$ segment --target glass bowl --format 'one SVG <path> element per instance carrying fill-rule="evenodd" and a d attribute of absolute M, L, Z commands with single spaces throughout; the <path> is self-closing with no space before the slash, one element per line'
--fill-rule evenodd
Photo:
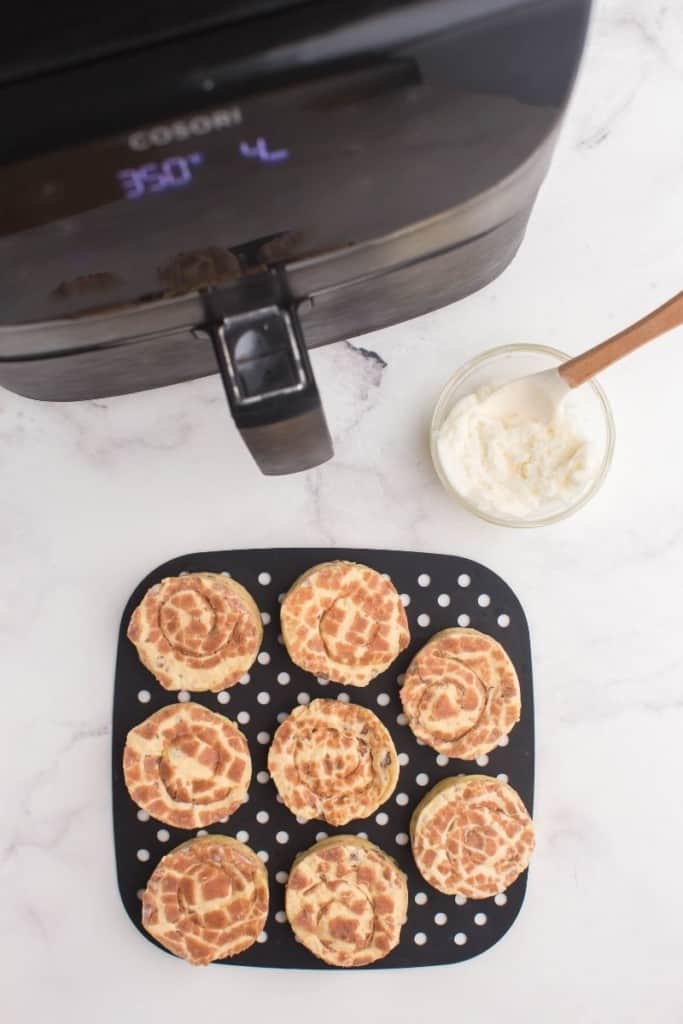
<path fill-rule="evenodd" d="M 602 388 L 597 382 L 591 381 L 571 393 L 565 400 L 571 406 L 573 414 L 580 422 L 587 437 L 593 446 L 596 467 L 592 479 L 573 502 L 550 513 L 522 518 L 499 516 L 478 507 L 456 489 L 445 473 L 439 454 L 437 440 L 440 429 L 456 402 L 485 386 L 496 387 L 522 376 L 554 367 L 570 358 L 562 352 L 544 346 L 528 344 L 516 344 L 489 350 L 464 365 L 449 380 L 438 399 L 432 419 L 430 434 L 431 455 L 438 476 L 445 489 L 473 514 L 491 523 L 504 526 L 525 528 L 548 525 L 566 518 L 583 506 L 597 493 L 605 478 L 612 460 L 615 438 L 614 421 L 609 404 Z"/>

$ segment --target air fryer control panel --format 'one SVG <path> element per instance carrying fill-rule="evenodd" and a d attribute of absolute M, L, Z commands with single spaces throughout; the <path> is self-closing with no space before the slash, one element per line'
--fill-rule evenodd
<path fill-rule="evenodd" d="M 552 129 L 571 84 L 585 24 L 585 0 L 551 0 L 546 4 L 507 4 L 504 16 L 472 19 L 368 53 L 305 65 L 303 43 L 298 55 L 302 70 L 250 79 L 248 89 L 222 83 L 210 65 L 195 76 L 194 106 L 135 123 L 129 115 L 122 129 L 0 164 L 0 303 L 3 324 L 55 319 L 171 297 L 247 275 L 270 266 L 348 249 L 443 213 L 514 174 Z M 552 48 L 552 59 L 539 60 L 539 45 Z"/>

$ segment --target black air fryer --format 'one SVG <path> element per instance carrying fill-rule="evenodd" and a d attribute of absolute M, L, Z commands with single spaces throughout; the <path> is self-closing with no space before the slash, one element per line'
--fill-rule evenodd
<path fill-rule="evenodd" d="M 422 2 L 254 0 L 138 1 L 128 9 L 69 1 L 39 11 L 27 3 L 0 40 L 0 385 L 35 399 L 70 400 L 116 395 L 221 372 L 236 423 L 263 473 L 286 473 L 317 465 L 333 453 L 306 349 L 391 324 L 454 301 L 493 280 L 514 257 L 552 153 L 583 45 L 591 0 L 426 0 Z"/>

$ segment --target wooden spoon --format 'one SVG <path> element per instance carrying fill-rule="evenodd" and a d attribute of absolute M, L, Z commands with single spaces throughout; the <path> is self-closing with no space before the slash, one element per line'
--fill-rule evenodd
<path fill-rule="evenodd" d="M 512 416 L 516 414 L 524 418 L 548 422 L 552 420 L 559 406 L 571 389 L 581 386 L 597 374 L 640 347 L 683 323 L 683 291 L 638 321 L 598 345 L 554 368 L 519 378 L 494 391 L 485 401 L 482 407 L 488 416 Z"/>

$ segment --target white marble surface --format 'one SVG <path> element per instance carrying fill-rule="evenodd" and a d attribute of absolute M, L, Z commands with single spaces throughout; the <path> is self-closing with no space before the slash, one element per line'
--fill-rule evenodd
<path fill-rule="evenodd" d="M 679 0 L 602 0 L 597 4 L 590 45 L 553 167 L 532 218 L 525 244 L 511 268 L 490 287 L 455 306 L 396 328 L 315 353 L 314 364 L 336 440 L 337 459 L 317 471 L 283 481 L 260 478 L 231 427 L 217 378 L 120 399 L 64 406 L 32 403 L 0 392 L 0 668 L 4 696 L 0 785 L 2 1019 L 9 1024 L 47 1019 L 61 1022 L 244 1020 L 254 1010 L 263 1019 L 337 1022 L 361 1014 L 374 1021 L 414 1020 L 422 1015 L 479 1022 L 683 1022 L 680 755 L 683 726 L 683 659 L 680 646 L 683 515 L 680 440 L 683 335 L 680 331 L 610 372 L 605 382 L 617 421 L 618 443 L 614 467 L 602 494 L 575 519 L 544 531 L 508 532 L 477 522 L 451 505 L 434 480 L 426 446 L 427 417 L 443 381 L 461 361 L 493 344 L 531 339 L 573 352 L 613 331 L 680 289 L 683 264 L 683 12 Z M 524 911 L 503 944 L 460 967 L 385 974 L 256 973 L 246 968 L 190 969 L 146 944 L 126 919 L 116 891 L 110 817 L 109 737 L 115 635 L 122 606 L 135 582 L 155 564 L 186 550 L 271 544 L 391 546 L 460 553 L 486 562 L 510 581 L 525 603 L 533 631 L 537 690 L 537 849 Z"/>

